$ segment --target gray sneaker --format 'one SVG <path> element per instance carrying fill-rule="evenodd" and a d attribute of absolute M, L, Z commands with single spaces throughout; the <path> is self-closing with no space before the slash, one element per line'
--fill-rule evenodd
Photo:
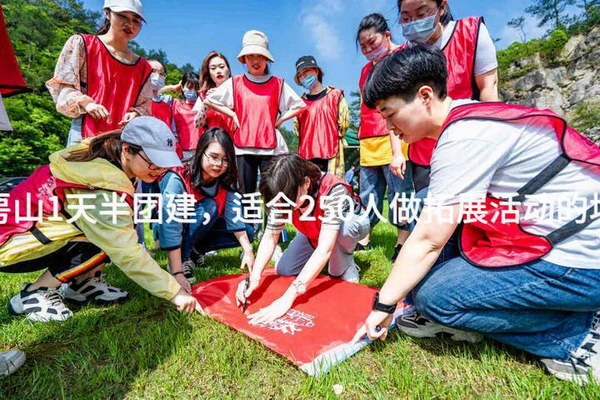
<path fill-rule="evenodd" d="M 472 343 L 477 343 L 483 340 L 483 336 L 477 333 L 464 331 L 441 325 L 442 324 L 435 323 L 426 318 L 416 311 L 399 316 L 396 320 L 396 324 L 400 330 L 410 336 L 420 338 L 435 338 L 438 334 L 445 333 L 451 335 L 451 339 L 458 341 L 466 341 Z"/>
<path fill-rule="evenodd" d="M 540 360 L 545 366 L 549 373 L 550 373 L 559 379 L 573 382 L 582 385 L 592 382 L 600 384 L 600 313 L 597 312 L 593 322 L 590 331 L 578 349 L 571 354 L 570 358 L 566 360 L 543 358 Z"/>
<path fill-rule="evenodd" d="M 23 365 L 26 359 L 25 353 L 19 350 L 11 350 L 4 352 L 0 352 L 0 377 L 4 377 L 12 374 Z"/>

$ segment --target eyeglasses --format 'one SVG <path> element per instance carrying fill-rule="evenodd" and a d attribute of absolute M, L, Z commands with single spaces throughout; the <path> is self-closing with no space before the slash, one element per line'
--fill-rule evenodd
<path fill-rule="evenodd" d="M 148 168 L 153 171 L 165 170 L 164 169 L 166 168 L 162 168 L 157 166 L 144 156 L 142 152 L 137 153 L 137 155 L 139 155 L 141 159 L 145 161 L 148 165 Z"/>
<path fill-rule="evenodd" d="M 221 165 L 226 166 L 229 164 L 229 160 L 225 158 L 219 158 L 212 155 L 208 154 L 206 152 L 202 154 L 206 157 L 210 164 L 217 166 Z"/>
<path fill-rule="evenodd" d="M 142 25 L 142 19 L 138 18 L 134 18 L 132 19 L 128 17 L 121 13 L 112 11 L 117 16 L 122 20 L 126 22 L 128 22 L 133 25 L 140 26 Z"/>

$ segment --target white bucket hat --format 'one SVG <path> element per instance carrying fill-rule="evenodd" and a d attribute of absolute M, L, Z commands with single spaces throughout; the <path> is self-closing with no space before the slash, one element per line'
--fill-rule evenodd
<path fill-rule="evenodd" d="M 112 11 L 117 12 L 131 11 L 138 15 L 145 22 L 147 21 L 144 19 L 143 10 L 143 6 L 141 0 L 105 0 L 103 8 L 108 8 Z"/>
<path fill-rule="evenodd" d="M 269 44 L 267 36 L 262 32 L 255 30 L 250 30 L 245 33 L 243 37 L 242 45 L 242 49 L 237 58 L 240 63 L 244 63 L 244 56 L 251 54 L 256 54 L 261 55 L 265 57 L 272 62 L 276 62 L 273 57 L 269 50 Z"/>

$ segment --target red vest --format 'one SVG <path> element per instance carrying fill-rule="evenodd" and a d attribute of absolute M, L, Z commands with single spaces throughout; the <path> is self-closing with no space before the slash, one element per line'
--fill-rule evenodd
<path fill-rule="evenodd" d="M 299 145 L 298 152 L 300 156 L 308 160 L 315 158 L 326 159 L 331 159 L 335 157 L 339 150 L 339 127 L 338 123 L 339 115 L 339 104 L 340 100 L 343 96 L 343 92 L 338 89 L 332 89 L 322 98 L 315 101 L 304 99 L 307 106 L 297 117 L 299 124 Z"/>
<path fill-rule="evenodd" d="M 335 186 L 342 185 L 346 188 L 354 200 L 356 202 L 360 203 L 360 201 L 351 188 L 346 182 L 327 172 L 322 178 L 319 186 L 317 196 L 315 200 L 314 210 L 312 210 L 312 214 L 307 217 L 315 220 L 300 220 L 304 213 L 302 210 L 294 210 L 292 214 L 292 222 L 295 228 L 308 238 L 312 246 L 316 248 L 321 230 L 322 220 L 325 211 L 322 209 L 320 200 L 321 196 L 328 195 Z"/>
<path fill-rule="evenodd" d="M 447 61 L 447 87 L 448 95 L 454 99 L 479 99 L 479 91 L 476 84 L 474 70 L 477 46 L 480 28 L 484 21 L 482 17 L 469 17 L 456 22 L 455 28 L 447 45 L 442 49 Z M 408 153 L 410 161 L 416 164 L 429 167 L 436 140 L 431 138 L 424 138 L 414 143 L 410 144 Z"/>
<path fill-rule="evenodd" d="M 174 99 L 172 105 L 172 116 L 177 133 L 179 143 L 183 151 L 195 150 L 197 146 L 200 136 L 200 130 L 196 128 L 194 122 L 195 114 L 192 110 L 195 104 L 187 104 L 184 100 L 178 99 Z"/>
<path fill-rule="evenodd" d="M 152 116 L 159 119 L 165 123 L 171 130 L 171 123 L 172 115 L 171 106 L 167 103 L 163 101 L 157 101 L 152 100 Z"/>
<path fill-rule="evenodd" d="M 9 38 L 5 23 L 1 3 L 0 6 L 0 53 L 2 58 L 2 62 L 0 62 L 0 93 L 4 98 L 18 93 L 24 92 L 28 90 L 20 69 Z"/>
<path fill-rule="evenodd" d="M 24 181 L 11 190 L 8 200 L 7 222 L 0 225 L 0 246 L 7 242 L 13 236 L 31 231 L 42 244 L 49 244 L 48 240 L 35 226 L 35 221 L 17 221 L 17 212 L 20 217 L 30 216 L 35 217 L 39 216 L 40 208 L 43 216 L 50 216 L 54 215 L 55 202 L 51 200 L 54 195 L 58 198 L 56 211 L 70 218 L 64 208 L 65 194 L 65 189 L 79 188 L 93 191 L 95 188 L 59 180 L 53 176 L 49 165 L 41 165 Z M 126 194 L 126 199 L 133 210 L 133 198 Z M 124 193 L 118 192 L 121 196 Z"/>
<path fill-rule="evenodd" d="M 221 128 L 226 132 L 233 138 L 236 129 L 234 124 L 233 119 L 217 111 L 210 108 L 207 108 L 205 116 L 206 121 L 204 126 L 200 128 L 200 137 L 208 129 L 214 127 Z M 206 96 L 206 93 L 201 93 L 201 99 L 204 100 Z"/>
<path fill-rule="evenodd" d="M 123 63 L 112 56 L 102 41 L 95 35 L 82 34 L 85 43 L 87 68 L 87 93 L 95 102 L 104 106 L 110 114 L 107 120 L 95 119 L 85 114 L 83 119 L 82 130 L 83 138 L 94 137 L 105 132 L 119 129 L 119 123 L 130 108 L 135 106 L 143 87 L 152 71 L 151 67 L 145 59 L 139 58 L 137 62 L 131 65 Z"/>
<path fill-rule="evenodd" d="M 234 106 L 241 127 L 234 133 L 234 143 L 237 147 L 244 148 L 274 149 L 277 144 L 275 125 L 279 111 L 279 104 L 284 82 L 282 78 L 272 77 L 264 83 L 253 83 L 243 75 L 233 76 Z"/>
<path fill-rule="evenodd" d="M 360 140 L 373 137 L 387 136 L 389 132 L 386 121 L 376 109 L 370 109 L 361 100 L 360 121 L 358 136 Z M 369 60 L 362 70 L 359 82 L 359 88 L 361 95 L 370 74 L 374 67 L 374 63 Z M 403 46 L 399 46 L 394 52 L 398 51 L 404 48 Z"/>
<path fill-rule="evenodd" d="M 463 257 L 473 264 L 484 267 L 497 267 L 514 266 L 537 260 L 551 251 L 553 246 L 587 226 L 593 221 L 589 217 L 586 224 L 576 225 L 570 223 L 545 236 L 531 234 L 525 231 L 520 223 L 503 223 L 497 215 L 504 210 L 508 210 L 508 206 L 500 205 L 498 200 L 488 195 L 485 204 L 485 215 L 482 219 L 488 223 L 476 221 L 462 224 L 460 246 Z M 538 110 L 526 107 L 496 103 L 475 103 L 456 107 L 450 113 L 442 128 L 442 134 L 449 125 L 461 120 L 491 120 L 514 124 L 528 124 L 550 128 L 556 133 L 557 144 L 563 153 L 549 166 L 540 170 L 540 174 L 518 191 L 517 201 L 525 201 L 525 196 L 536 192 L 554 177 L 572 161 L 589 166 L 600 176 L 600 148 L 590 140 L 573 129 L 561 117 L 549 110 Z M 592 208 L 587 213 L 590 217 Z"/>
<path fill-rule="evenodd" d="M 189 166 L 184 164 L 184 166 L 180 167 L 172 168 L 170 171 L 176 174 L 182 181 L 184 185 L 185 189 L 188 194 L 193 194 L 197 202 L 209 197 L 200 192 L 193 187 L 189 171 Z M 228 191 L 220 185 L 217 190 L 217 194 L 213 197 L 210 197 L 217 203 L 218 216 L 222 217 L 225 208 L 227 197 Z"/>

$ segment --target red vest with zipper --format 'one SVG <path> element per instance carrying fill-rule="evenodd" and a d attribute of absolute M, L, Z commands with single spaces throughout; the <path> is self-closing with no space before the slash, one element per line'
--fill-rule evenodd
<path fill-rule="evenodd" d="M 152 107 L 151 111 L 153 117 L 157 118 L 164 122 L 171 130 L 171 123 L 172 117 L 171 106 L 167 103 L 163 101 L 157 101 L 152 100 Z"/>
<path fill-rule="evenodd" d="M 215 127 L 222 129 L 229 134 L 229 136 L 233 138 L 235 130 L 236 130 L 233 119 L 217 111 L 210 108 L 207 108 L 205 116 L 206 121 L 204 126 L 200 128 L 200 138 L 206 130 L 210 128 Z M 201 93 L 201 98 L 203 101 L 206 97 L 206 93 Z"/>
<path fill-rule="evenodd" d="M 360 203 L 360 201 L 351 188 L 346 182 L 329 173 L 325 173 L 322 177 L 315 200 L 314 207 L 310 215 L 304 215 L 303 210 L 294 210 L 292 214 L 292 222 L 295 228 L 308 238 L 312 246 L 316 248 L 318 244 L 319 235 L 320 235 L 324 211 L 321 207 L 321 196 L 327 196 L 335 186 L 342 185 L 347 189 L 349 194 L 353 199 L 356 202 Z M 312 220 L 301 220 L 301 216 L 304 219 L 309 218 Z"/>
<path fill-rule="evenodd" d="M 474 71 L 477 46 L 480 28 L 484 21 L 482 17 L 470 17 L 457 21 L 453 32 L 449 41 L 442 50 L 447 59 L 447 87 L 448 95 L 453 99 L 468 99 L 479 100 L 479 91 L 476 84 Z M 409 145 L 408 155 L 411 162 L 423 166 L 430 166 L 431 157 L 437 140 L 430 138 L 424 138 Z"/>
<path fill-rule="evenodd" d="M 338 89 L 331 89 L 323 98 L 313 101 L 304 98 L 307 107 L 297 116 L 299 124 L 299 145 L 298 152 L 300 156 L 308 160 L 315 158 L 326 159 L 331 159 L 335 157 L 339 150 L 339 127 L 338 123 L 339 115 L 339 104 L 340 100 L 343 96 L 343 92 Z"/>
<path fill-rule="evenodd" d="M 188 166 L 184 165 L 183 167 L 179 167 L 173 168 L 170 171 L 176 174 L 182 181 L 184 185 L 185 189 L 188 194 L 193 194 L 197 202 L 201 201 L 206 198 L 211 198 L 217 203 L 218 216 L 222 217 L 224 211 L 227 198 L 228 191 L 219 184 L 216 195 L 214 197 L 208 196 L 195 189 L 192 184 Z"/>
<path fill-rule="evenodd" d="M 505 210 L 509 211 L 508 205 L 500 204 L 500 200 L 488 195 L 485 201 L 483 222 L 477 221 L 463 224 L 460 237 L 460 247 L 463 257 L 473 264 L 484 267 L 499 267 L 514 266 L 537 260 L 550 252 L 555 244 L 566 238 L 559 239 L 558 230 L 545 236 L 527 233 L 519 223 L 502 222 L 498 215 Z M 550 110 L 538 110 L 526 107 L 497 103 L 475 103 L 459 106 L 452 109 L 442 128 L 442 133 L 453 123 L 463 120 L 490 120 L 519 125 L 528 124 L 552 129 L 556 135 L 557 143 L 562 153 L 560 158 L 564 159 L 563 168 L 570 162 L 576 162 L 588 166 L 600 176 L 600 148 L 589 139 L 568 126 L 562 118 Z M 560 171 L 560 169 L 549 176 L 546 181 L 530 182 L 517 192 L 522 197 L 535 192 Z M 540 167 L 540 173 L 549 171 Z"/>
<path fill-rule="evenodd" d="M 234 144 L 240 148 L 274 149 L 277 144 L 275 125 L 279 111 L 280 98 L 284 83 L 283 79 L 273 76 L 267 81 L 263 83 L 253 83 L 244 75 L 233 76 L 234 108 L 241 127 L 234 133 Z"/>
<path fill-rule="evenodd" d="M 5 223 L 0 224 L 0 246 L 5 244 L 11 237 L 30 231 L 44 244 L 45 237 L 36 228 L 36 221 L 24 221 L 20 218 L 28 216 L 37 218 L 41 213 L 44 217 L 55 215 L 55 203 L 57 207 L 56 214 L 60 213 L 68 215 L 63 206 L 66 198 L 65 189 L 85 189 L 93 192 L 96 188 L 74 183 L 66 182 L 58 179 L 53 176 L 49 165 L 41 165 L 29 177 L 10 191 L 8 199 L 7 213 L 7 219 Z M 133 198 L 126 193 L 124 197 L 133 210 Z M 125 194 L 119 191 L 115 192 L 120 196 Z M 52 197 L 56 197 L 57 201 L 53 201 Z"/>
<path fill-rule="evenodd" d="M 172 105 L 172 117 L 177 133 L 179 143 L 183 151 L 191 151 L 196 149 L 200 136 L 200 131 L 194 124 L 195 113 L 192 110 L 195 104 L 189 104 L 180 99 L 174 99 Z"/>
<path fill-rule="evenodd" d="M 107 119 L 95 119 L 85 113 L 82 125 L 82 135 L 84 139 L 94 137 L 100 134 L 120 128 L 118 124 L 129 110 L 136 105 L 139 96 L 152 71 L 151 67 L 147 61 L 140 57 L 136 63 L 130 65 L 117 60 L 108 50 L 105 45 L 96 35 L 81 34 L 85 42 L 87 69 L 87 95 L 91 97 L 95 103 L 102 105 L 107 109 L 110 115 Z"/>
<path fill-rule="evenodd" d="M 376 109 L 370 109 L 361 100 L 360 121 L 358 136 L 360 140 L 373 137 L 387 136 L 389 132 L 386 121 Z M 359 89 L 362 97 L 362 92 L 371 72 L 375 65 L 371 60 L 362 68 L 359 84 Z M 399 46 L 394 52 L 398 51 L 404 48 L 403 46 Z"/>

